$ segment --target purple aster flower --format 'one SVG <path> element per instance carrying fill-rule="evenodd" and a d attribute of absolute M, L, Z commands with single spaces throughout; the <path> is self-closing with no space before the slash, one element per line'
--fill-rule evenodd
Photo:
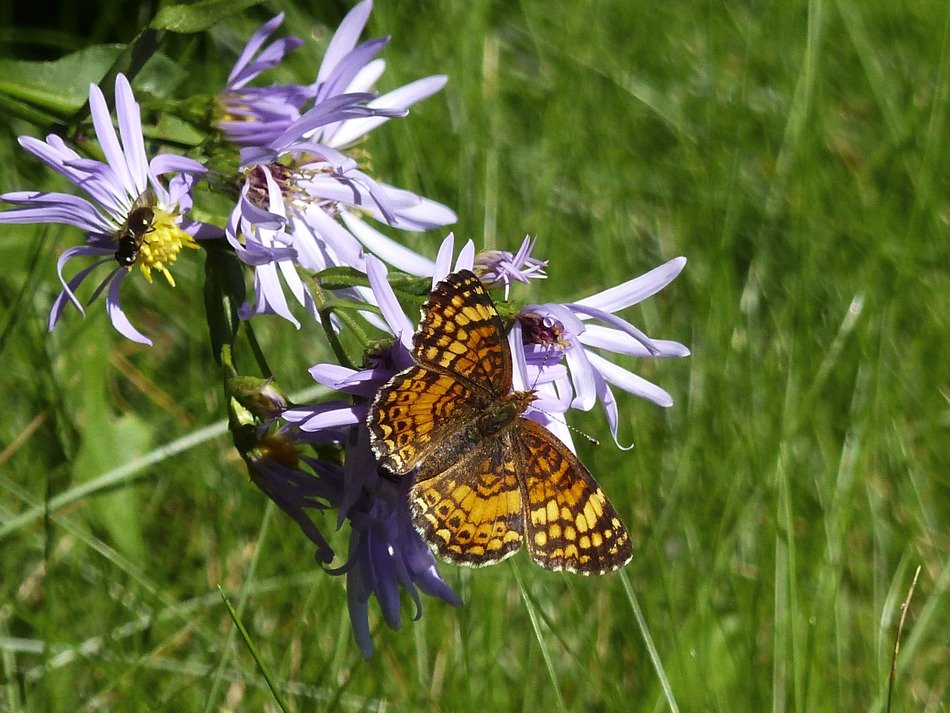
<path fill-rule="evenodd" d="M 314 272 L 336 265 L 347 265 L 365 271 L 365 255 L 371 252 L 404 272 L 417 275 L 431 275 L 433 263 L 376 230 L 364 218 L 370 218 L 399 229 L 417 231 L 443 226 L 456 220 L 456 214 L 443 205 L 379 181 L 360 169 L 357 159 L 365 158 L 365 151 L 348 150 L 351 144 L 390 118 L 405 115 L 411 105 L 439 91 L 445 85 L 445 76 L 427 77 L 380 96 L 368 91 L 384 69 L 384 62 L 374 58 L 389 39 L 379 38 L 356 44 L 372 6 L 368 0 L 351 9 L 331 41 L 314 85 L 314 105 L 266 144 L 241 149 L 246 179 L 244 190 L 229 223 L 228 237 L 243 260 L 257 268 L 257 306 L 246 309 L 247 313 L 273 312 L 296 322 L 285 308 L 286 300 L 276 296 L 283 286 L 277 278 L 278 270 L 288 289 L 295 290 L 288 272 L 295 265 Z M 309 308 L 307 293 L 293 292 L 298 302 Z M 266 263 L 287 263 L 265 271 Z M 279 226 L 276 234 L 267 234 Z"/>
<path fill-rule="evenodd" d="M 415 604 L 414 620 L 421 618 L 422 606 L 418 590 L 456 606 L 462 606 L 461 599 L 439 574 L 434 556 L 427 545 L 413 527 L 408 500 L 408 491 L 412 483 L 412 478 L 404 477 L 395 483 L 382 478 L 377 482 L 386 485 L 387 497 L 370 496 L 362 510 L 350 514 L 352 529 L 348 560 L 341 570 L 346 572 L 349 611 L 355 637 L 366 659 L 373 653 L 368 618 L 368 602 L 371 595 L 376 597 L 387 625 L 395 631 L 401 627 L 400 590 L 404 588 Z M 368 428 L 360 427 L 360 441 L 373 468 L 376 462 L 369 445 Z"/>
<path fill-rule="evenodd" d="M 488 287 L 504 286 L 504 299 L 508 300 L 510 285 L 515 281 L 527 284 L 530 279 L 543 279 L 547 277 L 543 271 L 547 266 L 547 261 L 529 256 L 537 240 L 526 236 L 517 252 L 513 253 L 508 251 L 496 250 L 487 251 L 477 254 L 474 261 L 474 272 L 478 275 L 481 282 Z"/>
<path fill-rule="evenodd" d="M 665 407 L 673 405 L 672 397 L 660 387 L 606 359 L 598 350 L 639 357 L 656 358 L 675 358 L 687 356 L 690 350 L 678 342 L 650 338 L 640 330 L 613 313 L 640 302 L 658 292 L 674 280 L 686 263 L 685 257 L 677 257 L 641 276 L 573 303 L 528 305 L 518 315 L 526 364 L 531 365 L 541 373 L 554 367 L 564 358 L 568 371 L 545 381 L 551 385 L 545 391 L 565 407 L 589 410 L 599 400 L 604 408 L 613 438 L 617 438 L 618 412 L 610 384 Z"/>
<path fill-rule="evenodd" d="M 136 265 L 150 284 L 153 271 L 160 272 L 173 287 L 175 283 L 169 270 L 182 248 L 197 248 L 194 239 L 213 235 L 213 230 L 186 217 L 191 205 L 190 191 L 195 178 L 206 170 L 192 159 L 161 153 L 148 162 L 145 150 L 139 109 L 126 76 L 119 74 L 114 85 L 119 132 L 117 137 L 103 94 L 97 86 L 90 85 L 89 100 L 94 128 L 107 163 L 82 157 L 55 135 L 49 135 L 45 142 L 28 136 L 18 138 L 22 147 L 86 192 L 94 201 L 62 193 L 27 191 L 3 194 L 0 198 L 16 207 L 0 214 L 0 223 L 52 222 L 76 226 L 87 232 L 85 245 L 68 249 L 58 258 L 57 269 L 63 288 L 52 308 L 48 327 L 52 330 L 69 301 L 83 314 L 83 307 L 73 291 L 96 268 L 105 264 L 112 267 L 94 291 L 91 300 L 105 291 L 107 310 L 114 327 L 124 336 L 136 342 L 151 345 L 151 341 L 132 326 L 118 302 L 121 284 Z M 62 274 L 66 263 L 78 255 L 96 260 L 67 281 Z M 172 173 L 166 185 L 159 178 Z"/>
<path fill-rule="evenodd" d="M 350 425 L 343 438 L 346 443 L 343 468 L 307 459 L 312 474 L 304 473 L 296 463 L 293 468 L 283 459 L 272 457 L 270 448 L 265 457 L 255 463 L 254 482 L 298 523 L 317 548 L 317 561 L 328 563 L 333 553 L 306 513 L 307 509 L 324 510 L 328 503 L 339 510 L 338 527 L 349 521 L 351 530 L 348 559 L 342 566 L 327 571 L 347 577 L 348 607 L 355 637 L 365 657 L 370 658 L 373 650 L 368 621 L 368 602 L 371 596 L 377 597 L 385 622 L 393 629 L 401 628 L 400 591 L 404 588 L 416 606 L 415 620 L 422 616 L 419 591 L 461 607 L 461 599 L 439 575 L 434 556 L 412 525 L 407 495 L 412 478 L 404 478 L 395 484 L 381 472 L 369 443 L 369 433 L 365 423 L 366 405 L 350 409 L 337 404 L 324 409 L 320 406 L 291 409 L 283 416 L 300 428 L 300 441 L 324 441 L 341 437 L 336 428 L 349 422 L 348 413 L 361 413 L 360 422 Z"/>
<path fill-rule="evenodd" d="M 301 441 L 295 437 L 292 429 L 286 427 L 271 434 L 261 436 L 255 448 L 246 456 L 252 481 L 282 510 L 293 519 L 316 547 L 315 558 L 320 564 L 328 564 L 333 560 L 334 553 L 327 541 L 308 514 L 308 510 L 323 511 L 338 506 L 343 489 L 343 468 L 301 454 L 297 448 Z"/>
<path fill-rule="evenodd" d="M 314 97 L 314 87 L 310 85 L 273 85 L 265 87 L 248 86 L 260 73 L 279 64 L 286 54 L 303 44 L 303 40 L 292 36 L 276 40 L 264 48 L 264 43 L 283 21 L 285 13 L 280 13 L 259 28 L 252 36 L 236 62 L 229 76 L 224 90 L 218 97 L 220 118 L 214 123 L 231 142 L 240 146 L 264 146 L 284 132 L 290 124 L 299 118 L 303 105 Z"/>
<path fill-rule="evenodd" d="M 332 573 L 346 574 L 349 610 L 355 637 L 365 657 L 371 657 L 372 647 L 368 618 L 368 601 L 372 595 L 376 597 L 385 621 L 393 630 L 401 627 L 400 590 L 405 589 L 416 606 L 415 620 L 421 616 L 420 591 L 460 607 L 461 600 L 439 575 L 434 557 L 426 544 L 412 526 L 407 495 L 412 480 L 406 477 L 394 484 L 387 473 L 382 472 L 371 449 L 366 421 L 370 400 L 393 375 L 411 363 L 410 351 L 413 328 L 386 279 L 386 267 L 371 254 L 366 260 L 371 292 L 369 302 L 379 307 L 383 318 L 379 324 L 397 338 L 391 346 L 376 353 L 369 368 L 356 370 L 334 364 L 317 364 L 310 371 L 315 380 L 336 390 L 356 397 L 356 403 L 333 402 L 314 406 L 293 407 L 283 413 L 282 418 L 296 428 L 302 441 L 345 443 L 342 479 L 335 481 L 339 489 L 331 500 L 339 512 L 338 527 L 348 520 L 352 529 L 347 562 Z"/>

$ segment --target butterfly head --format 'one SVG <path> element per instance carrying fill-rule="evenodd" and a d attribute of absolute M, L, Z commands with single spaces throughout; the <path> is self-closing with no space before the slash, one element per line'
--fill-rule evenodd
<path fill-rule="evenodd" d="M 523 415 L 527 411 L 531 404 L 537 397 L 535 389 L 524 391 L 516 391 L 512 392 L 505 398 L 503 403 L 511 407 L 517 416 Z"/>

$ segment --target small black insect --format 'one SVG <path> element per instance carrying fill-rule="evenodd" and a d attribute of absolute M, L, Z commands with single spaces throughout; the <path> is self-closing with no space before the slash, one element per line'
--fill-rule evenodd
<path fill-rule="evenodd" d="M 117 247 L 114 256 L 117 263 L 122 266 L 130 266 L 134 264 L 137 258 L 144 236 L 153 230 L 154 210 L 151 204 L 154 198 L 153 193 L 148 189 L 136 200 L 127 219 L 116 235 Z"/>

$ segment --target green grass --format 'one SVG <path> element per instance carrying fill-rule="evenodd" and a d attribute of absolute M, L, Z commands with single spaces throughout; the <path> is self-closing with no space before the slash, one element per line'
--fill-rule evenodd
<path fill-rule="evenodd" d="M 483 4 L 376 0 L 371 34 L 393 34 L 383 89 L 434 72 L 451 76 L 445 91 L 376 133 L 369 144 L 377 176 L 448 203 L 460 213 L 455 232 L 483 246 L 514 248 L 526 232 L 540 236 L 538 253 L 551 259 L 550 279 L 514 297 L 531 301 L 576 299 L 684 254 L 690 262 L 675 283 L 628 316 L 651 334 L 689 344 L 689 359 L 634 366 L 674 394 L 671 410 L 621 396 L 621 438 L 637 448 L 618 452 L 598 411 L 572 421 L 603 443 L 580 446 L 582 457 L 621 512 L 637 545 L 625 572 L 592 579 L 539 570 L 523 553 L 501 565 L 476 571 L 441 566 L 466 603 L 461 610 L 427 599 L 422 619 L 390 632 L 373 610 L 377 655 L 364 663 L 349 631 L 343 582 L 318 570 L 307 538 L 255 488 L 223 429 L 204 430 L 226 415 L 202 317 L 200 261 L 179 262 L 178 288 L 137 286 L 126 294 L 126 309 L 157 341 L 149 350 L 119 339 L 97 303 L 84 320 L 70 312 L 54 334 L 45 333 L 58 253 L 80 238 L 72 228 L 0 228 L 0 391 L 5 407 L 0 426 L 0 710 L 279 710 L 217 587 L 221 588 L 289 707 L 296 710 L 669 710 L 784 711 L 884 711 L 900 606 L 920 565 L 897 662 L 892 711 L 946 711 L 949 563 L 947 455 L 948 173 L 946 166 L 950 14 L 944 2 L 643 2 Z M 19 33 L 11 7 L 0 6 L 0 52 L 9 57 L 51 58 L 93 44 L 129 41 L 148 17 L 131 4 L 102 18 L 63 12 Z M 176 96 L 216 91 L 242 41 L 275 7 L 250 9 L 205 35 L 165 35 L 160 41 Z M 318 331 L 269 320 L 257 329 L 279 381 L 291 392 L 311 385 L 305 368 L 330 356 Z M 0 113 L 0 191 L 60 187 L 15 145 L 15 135 L 50 131 Z M 324 42 L 349 3 L 332 3 L 310 11 L 287 6 L 289 31 Z M 311 77 L 320 49 L 310 41 L 287 70 Z M 440 234 L 409 237 L 410 244 L 433 255 Z M 107 489 L 83 490 L 103 476 Z"/>

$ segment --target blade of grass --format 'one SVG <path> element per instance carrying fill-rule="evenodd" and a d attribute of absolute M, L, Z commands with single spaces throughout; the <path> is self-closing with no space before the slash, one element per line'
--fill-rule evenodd
<path fill-rule="evenodd" d="M 814 90 L 816 82 L 819 50 L 821 46 L 823 7 L 821 0 L 810 0 L 808 4 L 808 13 L 805 54 L 800 74 L 797 80 L 781 146 L 776 161 L 774 174 L 766 201 L 766 215 L 775 215 L 779 207 L 793 163 L 798 152 L 798 147 L 812 109 Z"/>
<path fill-rule="evenodd" d="M 903 645 L 897 659 L 896 676 L 901 676 L 916 653 L 926 634 L 932 631 L 931 624 L 935 616 L 945 618 L 945 613 L 947 609 L 945 599 L 950 583 L 950 557 L 944 563 L 943 568 L 932 592 L 916 618 L 915 625 Z M 885 708 L 886 699 L 883 693 L 870 708 L 870 713 L 877 713 Z M 935 628 L 939 628 L 939 621 Z"/>
<path fill-rule="evenodd" d="M 261 660 L 249 635 L 224 592 L 219 585 L 218 589 L 222 599 L 237 629 L 240 633 L 253 658 L 258 668 L 265 680 L 275 700 L 280 708 L 284 713 L 288 713 L 289 709 L 273 680 L 268 669 Z M 221 679 L 216 671 L 216 683 Z M 213 700 L 213 696 L 209 696 L 209 701 Z"/>
<path fill-rule="evenodd" d="M 3 686 L 5 706 L 4 710 L 8 710 L 12 713 L 17 713 L 22 710 L 19 704 L 19 698 L 17 688 L 17 679 L 15 675 L 17 668 L 14 650 L 3 648 L 0 652 L 0 672 L 5 682 Z M 9 636 L 8 623 L 9 607 L 4 606 L 0 613 L 0 637 L 5 638 Z"/>
<path fill-rule="evenodd" d="M 635 593 L 625 570 L 621 569 L 619 575 L 641 634 L 647 647 L 648 653 L 659 680 L 671 712 L 678 713 L 679 709 L 676 703 L 673 691 L 648 628 Z"/>
<path fill-rule="evenodd" d="M 243 615 L 250 595 L 251 585 L 254 579 L 262 550 L 261 544 L 266 538 L 275 508 L 274 502 L 268 499 L 256 541 L 258 545 L 255 550 L 244 577 L 238 601 L 238 612 Z M 222 675 L 228 663 L 231 653 L 234 649 L 235 632 L 233 628 L 229 633 L 206 700 L 205 712 L 210 711 L 215 704 L 223 681 Z M 260 669 L 261 665 L 243 627 L 237 619 L 237 615 L 222 592 L 222 596 L 239 630 L 252 652 Z M 270 686 L 272 684 L 267 673 L 261 670 Z"/>
<path fill-rule="evenodd" d="M 549 651 L 541 630 L 539 616 L 527 593 L 523 580 L 517 566 L 513 564 L 512 569 L 517 583 L 536 638 L 538 642 L 543 659 L 556 696 L 559 710 L 567 713 L 567 708 L 563 699 L 558 680 Z"/>
<path fill-rule="evenodd" d="M 908 592 L 901 608 L 901 612 L 892 655 L 889 677 L 886 708 L 887 713 L 890 713 L 892 704 L 892 698 L 896 675 L 896 667 L 903 631 L 910 602 L 916 587 L 922 566 L 918 565 Z"/>

